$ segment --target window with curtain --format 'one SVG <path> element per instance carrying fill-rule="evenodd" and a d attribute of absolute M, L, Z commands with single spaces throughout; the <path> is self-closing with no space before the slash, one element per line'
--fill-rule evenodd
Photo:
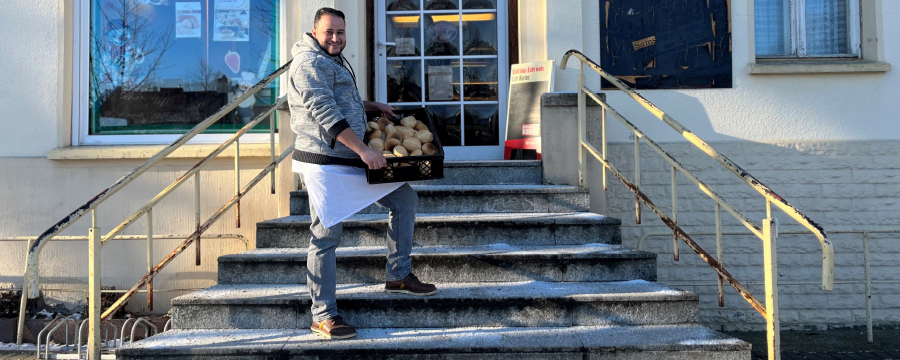
<path fill-rule="evenodd" d="M 152 135 L 185 133 L 270 73 L 279 65 L 278 44 L 279 0 L 208 0 L 186 1 L 164 0 L 90 0 L 90 20 L 88 106 L 87 119 L 83 119 L 89 136 L 102 135 Z M 236 109 L 209 128 L 206 133 L 234 133 L 276 101 L 279 89 L 277 80 L 240 105 Z M 268 132 L 269 122 L 264 121 L 250 132 Z"/>
<path fill-rule="evenodd" d="M 755 45 L 757 57 L 793 57 L 797 58 L 810 57 L 856 57 L 859 53 L 859 43 L 857 38 L 859 33 L 858 10 L 858 0 L 754 0 Z"/>

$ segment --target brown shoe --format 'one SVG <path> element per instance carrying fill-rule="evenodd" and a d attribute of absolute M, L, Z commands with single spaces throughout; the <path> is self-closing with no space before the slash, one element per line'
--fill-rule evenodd
<path fill-rule="evenodd" d="M 431 284 L 422 283 L 414 274 L 410 273 L 405 279 L 396 281 L 387 281 L 385 287 L 385 293 L 408 294 L 422 296 L 432 295 L 437 292 L 435 285 Z"/>
<path fill-rule="evenodd" d="M 329 339 L 345 339 L 353 337 L 357 335 L 356 329 L 344 321 L 341 316 L 335 316 L 319 323 L 313 321 L 311 327 L 312 332 Z"/>

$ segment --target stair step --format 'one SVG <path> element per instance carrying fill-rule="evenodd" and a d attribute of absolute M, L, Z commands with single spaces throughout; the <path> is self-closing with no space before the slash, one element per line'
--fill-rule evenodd
<path fill-rule="evenodd" d="M 615 359 L 619 360 L 644 359 L 710 359 L 733 360 L 750 358 L 750 344 L 703 327 L 692 325 L 669 325 L 665 326 L 584 326 L 560 328 L 526 327 L 436 328 L 432 329 L 388 328 L 359 329 L 358 337 L 337 341 L 324 341 L 306 329 L 290 330 L 173 330 L 120 348 L 116 353 L 122 359 L 184 358 L 197 359 L 215 359 L 233 357 L 248 360 L 283 358 L 300 360 L 325 359 L 480 359 L 503 360 L 582 359 Z"/>
<path fill-rule="evenodd" d="M 696 294 L 641 280 L 622 282 L 586 282 L 558 283 L 537 281 L 493 283 L 439 283 L 437 294 L 425 297 L 384 293 L 384 284 L 338 284 L 338 304 L 341 314 L 349 323 L 362 328 L 387 327 L 417 327 L 512 326 L 516 327 L 551 326 L 666 325 L 698 322 L 698 298 Z M 178 329 L 286 329 L 307 327 L 310 323 L 308 288 L 304 285 L 219 285 L 173 299 L 174 327 Z"/>
<path fill-rule="evenodd" d="M 483 185 L 514 184 L 541 184 L 543 180 L 541 161 L 527 160 L 520 161 L 497 160 L 493 161 L 444 161 L 444 178 L 440 179 L 416 182 L 410 183 L 421 185 Z"/>
<path fill-rule="evenodd" d="M 510 213 L 506 214 L 418 214 L 413 241 L 418 246 L 471 246 L 501 243 L 536 246 L 587 244 L 592 243 L 621 244 L 620 220 L 592 213 L 553 214 L 549 213 Z M 257 248 L 304 248 L 309 246 L 310 216 L 296 215 L 257 223 Z M 387 228 L 387 214 L 364 214 L 352 216 L 343 222 L 343 246 L 384 246 Z"/>
<path fill-rule="evenodd" d="M 417 213 L 569 213 L 590 211 L 588 189 L 574 186 L 546 185 L 413 185 L 418 197 Z M 291 191 L 290 215 L 310 215 L 307 190 Z M 374 204 L 359 212 L 359 214 L 386 214 L 388 210 Z"/>
<path fill-rule="evenodd" d="M 560 282 L 621 281 L 638 279 L 656 281 L 656 254 L 613 245 L 601 244 L 546 246 L 512 246 L 504 244 L 464 247 L 415 247 L 412 253 L 414 272 L 421 277 L 436 282 L 468 282 L 537 281 Z M 307 279 L 306 272 L 307 248 L 284 248 L 280 249 L 256 249 L 242 253 L 218 257 L 218 284 L 305 284 Z M 370 283 L 384 281 L 386 251 L 384 246 L 337 248 L 338 283 Z"/>

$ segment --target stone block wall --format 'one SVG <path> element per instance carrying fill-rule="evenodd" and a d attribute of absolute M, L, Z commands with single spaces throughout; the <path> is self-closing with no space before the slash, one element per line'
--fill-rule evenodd
<path fill-rule="evenodd" d="M 729 141 L 710 144 L 828 230 L 851 229 L 900 229 L 900 141 L 858 141 L 759 143 L 748 141 Z M 861 234 L 828 234 L 835 248 L 835 287 L 830 293 L 821 289 L 821 247 L 815 236 L 808 233 L 803 235 L 781 235 L 778 239 L 781 323 L 784 329 L 833 329 L 865 326 L 866 321 L 863 242 Z M 700 294 L 702 321 L 720 330 L 764 330 L 764 320 L 726 283 L 725 307 L 718 307 L 716 273 L 684 243 L 680 243 L 681 260 L 674 262 L 672 235 L 648 237 L 642 248 L 659 254 L 658 281 Z M 900 321 L 900 237 L 899 233 L 870 234 L 870 263 L 873 316 L 876 327 L 897 327 Z M 764 198 L 706 154 L 687 143 L 664 143 L 663 147 L 743 213 L 758 223 L 766 216 Z M 751 235 L 724 236 L 724 265 L 760 299 L 764 302 L 762 241 Z M 607 198 L 607 215 L 623 219 L 623 243 L 634 247 L 642 235 L 649 232 L 665 232 L 669 229 L 644 205 L 641 225 L 635 225 L 635 196 L 610 174 Z M 690 233 L 715 232 L 715 203 L 684 176 L 678 174 L 678 222 Z M 671 169 L 668 163 L 646 145 L 641 146 L 642 190 L 671 217 Z M 634 178 L 634 143 L 609 145 L 610 161 L 630 179 Z M 803 229 L 778 209 L 773 214 L 780 219 L 779 231 Z M 734 217 L 723 211 L 723 231 L 747 231 Z M 710 254 L 716 253 L 715 236 L 697 236 L 693 238 Z M 600 142 L 595 132 L 589 137 L 598 149 Z M 589 176 L 600 177 L 600 173 L 594 170 Z"/>

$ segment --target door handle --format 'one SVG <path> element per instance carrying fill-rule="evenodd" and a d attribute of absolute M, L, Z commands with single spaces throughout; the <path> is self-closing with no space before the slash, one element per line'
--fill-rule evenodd
<path fill-rule="evenodd" d="M 395 46 L 397 45 L 393 42 L 383 42 L 379 41 L 378 45 L 379 49 L 384 49 L 385 46 Z"/>

